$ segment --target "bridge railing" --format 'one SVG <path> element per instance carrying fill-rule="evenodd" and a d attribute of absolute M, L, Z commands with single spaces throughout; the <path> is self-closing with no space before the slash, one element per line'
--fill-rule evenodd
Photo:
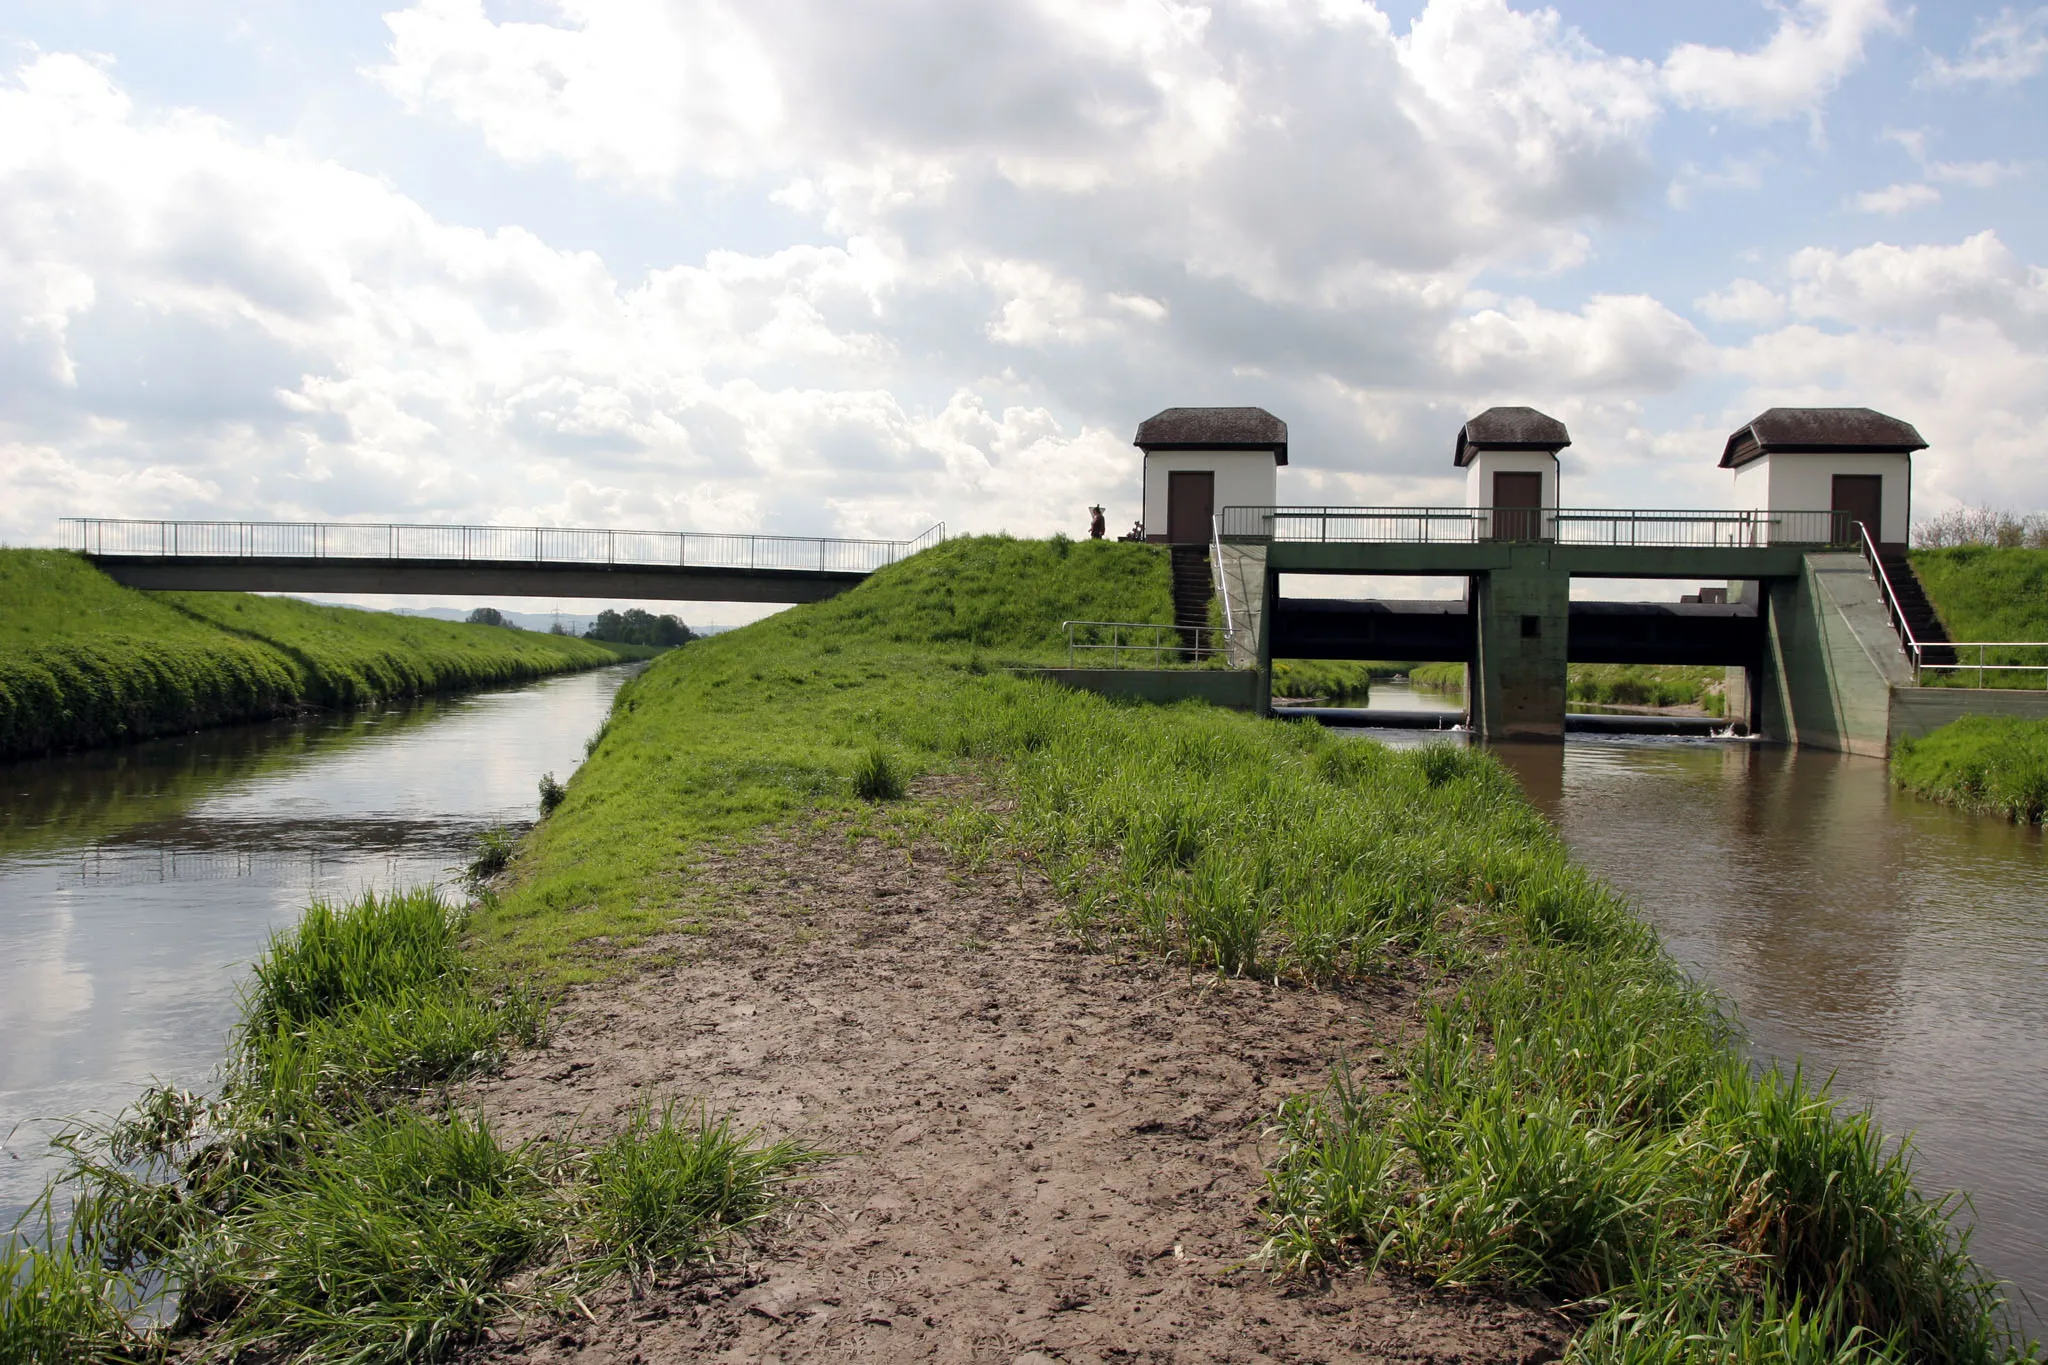
<path fill-rule="evenodd" d="M 1539 542 L 1595 546 L 1706 548 L 1784 545 L 1847 546 L 1855 544 L 1856 522 L 1847 514 L 1828 511 L 1705 511 L 1681 509 L 1592 509 L 1497 507 L 1420 508 L 1398 507 L 1233 506 L 1224 508 L 1219 518 L 1219 539 L 1318 543 L 1469 544 L 1488 542 Z"/>
<path fill-rule="evenodd" d="M 540 527 L 409 524 L 144 520 L 66 518 L 62 524 L 65 546 L 96 556 L 464 561 L 635 567 L 674 567 L 867 573 L 945 539 L 944 522 L 907 541 L 744 534 Z"/>

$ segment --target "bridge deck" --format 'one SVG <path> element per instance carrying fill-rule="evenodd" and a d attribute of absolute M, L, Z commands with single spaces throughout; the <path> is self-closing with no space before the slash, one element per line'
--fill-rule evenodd
<path fill-rule="evenodd" d="M 562 528 L 406 525 L 398 524 L 135 521 L 66 519 L 66 540 L 117 581 L 143 589 L 549 597 L 790 603 L 820 600 L 843 591 L 879 568 L 944 539 L 943 522 L 910 541 Z"/>

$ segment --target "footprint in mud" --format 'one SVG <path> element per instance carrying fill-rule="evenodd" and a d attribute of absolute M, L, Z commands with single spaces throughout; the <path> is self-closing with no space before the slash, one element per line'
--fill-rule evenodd
<path fill-rule="evenodd" d="M 866 1283 L 870 1290 L 879 1294 L 886 1294 L 902 1288 L 909 1282 L 909 1274 L 899 1266 L 881 1266 L 869 1270 L 866 1275 Z"/>

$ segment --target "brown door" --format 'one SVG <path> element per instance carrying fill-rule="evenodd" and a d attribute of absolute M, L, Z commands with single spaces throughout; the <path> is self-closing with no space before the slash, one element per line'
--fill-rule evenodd
<path fill-rule="evenodd" d="M 1212 537 L 1212 519 L 1214 512 L 1214 476 L 1213 472 L 1173 471 L 1168 474 L 1168 541 L 1177 544 L 1208 544 Z"/>
<path fill-rule="evenodd" d="M 1860 522 L 1867 528 L 1871 541 L 1876 542 L 1881 538 L 1882 478 L 1878 475 L 1838 475 L 1833 476 L 1831 508 L 1836 514 L 1833 538 L 1835 543 L 1853 543 L 1860 539 L 1852 522 Z"/>
<path fill-rule="evenodd" d="M 1493 534 L 1495 539 L 1526 541 L 1541 538 L 1542 474 L 1533 472 L 1495 472 L 1493 492 Z"/>

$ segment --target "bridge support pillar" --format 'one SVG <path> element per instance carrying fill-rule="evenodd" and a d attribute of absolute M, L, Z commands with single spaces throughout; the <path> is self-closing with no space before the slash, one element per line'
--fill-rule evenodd
<path fill-rule="evenodd" d="M 1480 738 L 1561 742 L 1564 736 L 1570 574 L 1550 567 L 1548 545 L 1513 546 L 1508 567 L 1472 575 L 1470 593 L 1476 647 L 1467 690 L 1471 723 Z"/>

